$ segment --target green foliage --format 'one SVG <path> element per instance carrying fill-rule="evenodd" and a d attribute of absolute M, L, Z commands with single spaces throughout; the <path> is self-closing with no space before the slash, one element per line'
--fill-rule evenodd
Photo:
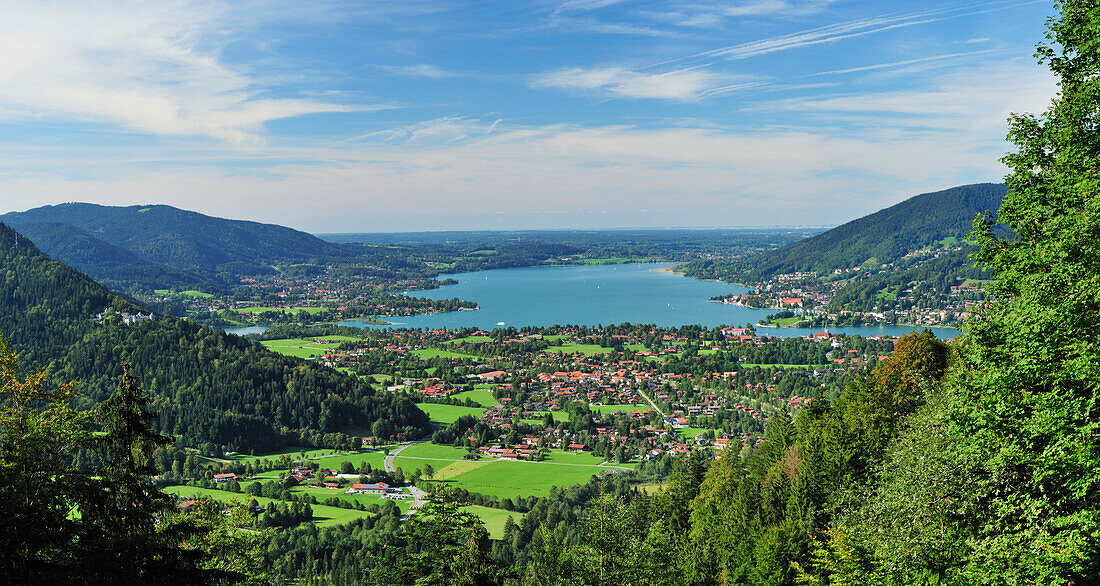
<path fill-rule="evenodd" d="M 997 238 L 991 218 L 977 220 L 975 234 L 982 248 L 975 258 L 995 273 L 988 312 L 970 328 L 950 396 L 953 428 L 966 462 L 972 467 L 975 517 L 966 572 L 979 582 L 1087 583 L 1100 574 L 1100 504 L 1095 500 L 1100 483 L 1100 203 L 1100 135 L 1097 131 L 1100 101 L 1100 11 L 1094 2 L 1058 2 L 1059 15 L 1048 23 L 1050 45 L 1038 47 L 1040 61 L 1049 65 L 1060 81 L 1061 94 L 1042 116 L 1013 115 L 1009 136 L 1017 150 L 1003 159 L 1012 171 L 1007 180 L 1010 189 L 998 216 L 1017 236 L 1011 240 Z"/>
<path fill-rule="evenodd" d="M 20 380 L 15 356 L 0 339 L 0 490 L 0 512 L 6 516 L 0 531 L 0 580 L 6 583 L 105 583 L 138 584 L 231 582 L 240 577 L 229 569 L 216 571 L 204 561 L 206 551 L 185 546 L 194 540 L 206 539 L 212 545 L 220 542 L 218 537 L 206 534 L 191 522 L 175 517 L 173 502 L 151 486 L 148 462 L 154 448 L 172 440 L 149 431 L 148 424 L 156 415 L 147 411 L 148 399 L 127 375 L 120 382 L 119 391 L 96 412 L 103 431 L 93 435 L 87 413 L 70 408 L 75 392 L 72 384 L 50 389 L 47 377 L 40 372 Z M 95 456 L 93 465 L 81 470 L 72 464 L 79 448 L 88 448 Z"/>
<path fill-rule="evenodd" d="M 6 521 L 0 525 L 0 581 L 8 583 L 29 583 L 32 577 L 47 577 L 62 580 L 70 563 L 75 535 L 79 526 L 74 514 L 76 496 L 89 492 L 88 479 L 72 466 L 71 453 L 88 442 L 90 435 L 87 425 L 88 414 L 75 411 L 70 405 L 76 389 L 71 383 L 50 389 L 44 372 L 33 373 L 21 381 L 15 355 L 0 337 L 0 513 Z"/>

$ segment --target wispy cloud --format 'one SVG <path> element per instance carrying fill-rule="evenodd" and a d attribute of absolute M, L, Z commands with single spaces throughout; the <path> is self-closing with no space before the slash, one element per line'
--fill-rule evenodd
<path fill-rule="evenodd" d="M 901 14 L 886 15 L 841 22 L 769 38 L 717 48 L 654 64 L 652 69 L 670 66 L 683 67 L 691 65 L 704 66 L 718 61 L 746 59 L 777 52 L 830 43 L 943 20 L 1009 8 L 1034 2 L 1013 2 L 1002 0 L 996 0 L 943 7 Z"/>
<path fill-rule="evenodd" d="M 398 66 L 382 65 L 374 66 L 391 74 L 417 78 L 440 79 L 454 78 L 464 76 L 464 73 L 446 70 L 434 65 L 428 64 L 419 64 L 415 65 Z"/>
<path fill-rule="evenodd" d="M 599 9 L 624 2 L 626 0 L 568 0 L 555 7 L 554 12 L 558 13 L 576 11 L 590 11 Z"/>
<path fill-rule="evenodd" d="M 679 27 L 711 27 L 719 25 L 731 19 L 750 17 L 771 17 L 786 19 L 821 13 L 837 1 L 835 0 L 745 0 L 738 2 L 686 2 L 670 3 L 666 9 L 641 11 L 638 13 L 651 19 L 667 22 Z"/>
<path fill-rule="evenodd" d="M 953 53 L 878 64 L 820 72 L 813 75 L 819 76 L 848 74 L 852 73 L 895 68 L 941 61 L 963 57 L 992 53 L 992 50 Z"/>
<path fill-rule="evenodd" d="M 48 2 L 5 5 L 0 30 L 0 115 L 12 116 L 12 112 L 39 119 L 86 122 L 153 135 L 198 136 L 244 144 L 257 142 L 265 122 L 306 114 L 355 110 L 354 106 L 290 97 L 271 97 L 262 79 L 225 65 L 220 54 L 225 39 L 226 6 L 215 3 L 155 3 L 110 0 L 75 3 Z"/>
<path fill-rule="evenodd" d="M 707 96 L 730 92 L 756 84 L 755 79 L 747 76 L 734 76 L 719 74 L 702 69 L 678 70 L 660 73 L 642 73 L 621 67 L 606 67 L 602 68 L 568 68 L 540 75 L 530 83 L 532 88 L 552 88 L 594 93 L 610 97 L 637 99 L 659 99 L 685 101 L 693 101 Z"/>

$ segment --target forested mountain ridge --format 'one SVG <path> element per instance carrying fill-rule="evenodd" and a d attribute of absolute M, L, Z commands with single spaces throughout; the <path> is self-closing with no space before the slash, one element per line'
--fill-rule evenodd
<path fill-rule="evenodd" d="M 161 412 L 158 430 L 180 436 L 184 444 L 237 450 L 270 449 L 296 443 L 332 445 L 349 441 L 350 430 L 370 430 L 362 435 L 419 437 L 429 430 L 428 418 L 406 398 L 386 395 L 367 384 L 317 364 L 272 353 L 252 341 L 169 317 L 130 325 L 110 316 L 100 322 L 94 316 L 109 308 L 116 313 L 136 313 L 143 309 L 111 292 L 84 275 L 42 253 L 30 241 L 0 223 L 0 331 L 19 354 L 26 368 L 49 367 L 57 381 L 78 380 L 86 401 L 100 402 L 113 390 L 124 362 L 130 361 L 139 384 L 153 395 L 154 406 Z"/>
<path fill-rule="evenodd" d="M 849 222 L 818 235 L 773 251 L 765 252 L 747 259 L 741 268 L 754 278 L 759 279 L 782 273 L 815 271 L 819 274 L 859 266 L 872 259 L 879 265 L 893 262 L 911 251 L 930 246 L 949 238 L 961 240 L 970 233 L 974 216 L 979 213 L 998 209 L 1007 189 L 1003 184 L 983 183 L 956 187 L 941 191 L 917 195 L 895 205 Z"/>
<path fill-rule="evenodd" d="M 1 215 L 0 221 L 34 235 L 35 242 L 46 253 L 99 279 L 124 281 L 135 272 L 127 272 L 118 266 L 122 252 L 128 253 L 145 265 L 141 267 L 151 272 L 161 266 L 161 286 L 199 280 L 217 271 L 258 272 L 270 271 L 269 263 L 346 255 L 343 249 L 309 234 L 283 226 L 213 217 L 164 205 L 116 207 L 84 203 L 66 203 Z"/>

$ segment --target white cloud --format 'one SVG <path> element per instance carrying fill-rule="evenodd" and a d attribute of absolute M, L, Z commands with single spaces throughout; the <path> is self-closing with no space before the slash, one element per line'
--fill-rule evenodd
<path fill-rule="evenodd" d="M 642 99 L 659 99 L 685 101 L 693 101 L 710 94 L 727 92 L 739 88 L 751 78 L 744 76 L 731 76 L 718 74 L 702 69 L 649 73 L 640 72 L 621 67 L 605 67 L 601 68 L 568 68 L 540 75 L 531 82 L 532 88 L 553 88 L 596 93 L 611 97 Z"/>
<path fill-rule="evenodd" d="M 977 136 L 984 136 L 998 128 L 1005 128 L 1005 120 L 1011 112 L 1040 111 L 1046 108 L 1056 89 L 1054 77 L 1051 73 L 1029 63 L 1009 61 L 952 70 L 930 80 L 921 87 L 904 90 L 825 95 L 763 103 L 758 106 L 758 110 L 784 110 L 822 116 L 842 116 L 849 121 L 861 120 L 867 125 L 907 128 L 934 128 L 946 131 L 970 132 Z"/>
<path fill-rule="evenodd" d="M 224 42 L 226 9 L 219 3 L 102 1 L 72 2 L 3 3 L 0 34 L 0 115 L 96 123 L 140 133 L 208 137 L 236 143 L 256 143 L 264 122 L 311 113 L 352 110 L 349 106 L 292 98 L 260 97 L 266 89 L 261 80 L 227 66 L 220 60 L 220 45 Z"/>
<path fill-rule="evenodd" d="M 282 223 L 317 231 L 346 231 L 603 226 L 676 225 L 831 224 L 864 215 L 917 193 L 973 182 L 997 180 L 1005 171 L 996 159 L 1010 147 L 1004 141 L 1006 112 L 1043 110 L 1055 88 L 1049 76 L 1032 65 L 1000 64 L 940 76 L 926 90 L 773 102 L 764 108 L 849 119 L 842 127 L 789 126 L 740 130 L 687 123 L 661 128 L 608 125 L 588 128 L 574 125 L 519 126 L 494 119 L 447 117 L 373 134 L 337 147 L 269 147 L 261 156 L 230 151 L 174 153 L 175 165 L 149 165 L 136 153 L 133 160 L 106 159 L 93 166 L 84 152 L 69 153 L 88 176 L 74 179 L 52 175 L 49 170 L 69 162 L 54 150 L 37 155 L 0 144 L 0 158 L 25 170 L 5 178 L 0 169 L 0 192 L 9 210 L 76 199 L 118 204 L 146 203 L 155 200 L 218 215 Z M 236 164 L 228 170 L 220 166 L 226 156 Z M 263 193 L 265 205 L 255 206 L 257 193 Z"/>

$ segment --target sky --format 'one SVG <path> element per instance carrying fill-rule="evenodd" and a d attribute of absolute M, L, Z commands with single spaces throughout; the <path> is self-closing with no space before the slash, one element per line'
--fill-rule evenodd
<path fill-rule="evenodd" d="M 1057 89 L 1053 77 L 1033 56 L 1052 10 L 1050 1 L 730 0 L 555 0 L 342 2 L 170 1 L 0 2 L 0 213 L 72 201 L 117 205 L 161 203 L 213 215 L 281 224 L 316 233 L 643 227 L 826 226 L 845 222 L 922 193 L 968 183 L 1000 181 L 1007 170 L 997 160 L 1012 148 L 1005 140 L 1009 113 L 1045 111 Z"/>

